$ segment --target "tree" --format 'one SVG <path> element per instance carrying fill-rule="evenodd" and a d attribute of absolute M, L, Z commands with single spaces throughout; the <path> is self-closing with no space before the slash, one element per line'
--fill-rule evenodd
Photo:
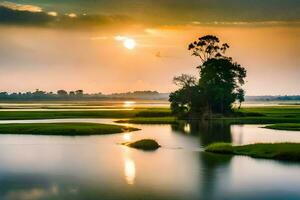
<path fill-rule="evenodd" d="M 245 92 L 242 88 L 238 88 L 240 89 L 237 89 L 237 99 L 239 103 L 239 105 L 238 109 L 242 108 L 241 107 L 242 102 L 246 101 L 245 100 L 244 95 L 245 97 Z"/>
<path fill-rule="evenodd" d="M 195 113 L 199 112 L 199 108 L 201 108 L 201 101 L 199 89 L 198 84 L 196 77 L 190 75 L 184 74 L 181 75 L 176 77 L 174 77 L 173 81 L 177 86 L 182 87 L 176 91 L 171 93 L 170 96 L 169 100 L 171 103 L 171 109 L 173 113 L 174 114 L 182 118 L 187 116 L 191 113 Z"/>
<path fill-rule="evenodd" d="M 83 96 L 83 90 L 76 90 L 75 92 L 77 96 Z"/>
<path fill-rule="evenodd" d="M 188 50 L 191 51 L 192 51 L 192 56 L 195 56 L 200 58 L 202 64 L 209 60 L 209 59 L 216 58 L 225 58 L 225 53 L 229 46 L 227 43 L 222 43 L 224 44 L 219 45 L 220 41 L 218 37 L 210 35 L 206 35 L 206 36 L 201 37 L 196 41 L 195 41 L 188 46 Z"/>
<path fill-rule="evenodd" d="M 244 83 L 244 79 L 246 76 L 246 70 L 238 64 L 233 62 L 226 58 L 220 58 L 218 59 L 214 58 L 207 61 L 200 67 L 200 71 L 201 77 L 199 81 L 199 87 L 201 87 L 204 94 L 208 103 L 208 108 L 214 113 L 230 113 L 232 105 L 237 99 L 238 94 L 242 95 L 245 93 L 241 93 L 242 88 L 241 87 Z"/>
<path fill-rule="evenodd" d="M 68 92 L 64 90 L 58 90 L 57 93 L 59 96 L 67 96 L 68 94 Z"/>
<path fill-rule="evenodd" d="M 182 75 L 174 77 L 173 79 L 173 83 L 178 86 L 185 87 L 191 87 L 196 85 L 197 84 L 197 80 L 196 77 L 186 74 L 182 74 Z"/>
<path fill-rule="evenodd" d="M 231 112 L 233 103 L 237 100 L 241 104 L 244 100 L 244 96 L 245 92 L 242 88 L 246 74 L 246 70 L 237 63 L 232 61 L 232 58 L 225 56 L 225 53 L 229 46 L 226 42 L 220 45 L 220 40 L 216 36 L 209 35 L 201 37 L 189 45 L 188 50 L 192 51 L 192 56 L 200 57 L 201 65 L 197 67 L 199 70 L 199 79 L 189 75 L 183 74 L 177 77 L 174 77 L 173 82 L 180 87 L 177 91 L 171 93 L 169 99 L 173 113 L 180 117 L 197 116 L 201 116 L 212 113 L 218 113 L 225 114 Z"/>

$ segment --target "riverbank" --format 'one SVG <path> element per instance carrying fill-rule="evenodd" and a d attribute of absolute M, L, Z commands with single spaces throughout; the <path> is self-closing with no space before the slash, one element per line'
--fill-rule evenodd
<path fill-rule="evenodd" d="M 287 143 L 265 144 L 255 144 L 240 146 L 232 146 L 231 144 L 227 143 L 215 143 L 206 147 L 205 150 L 207 152 L 222 154 L 241 155 L 248 156 L 256 158 L 261 158 L 272 159 L 281 160 L 296 161 L 300 161 L 300 144 L 298 143 Z"/>
<path fill-rule="evenodd" d="M 79 136 L 100 135 L 111 134 L 118 133 L 136 131 L 140 129 L 135 128 L 116 125 L 101 124 L 91 123 L 28 123 L 26 124 L 0 124 L 0 134 L 13 134 L 36 135 L 52 135 L 75 136 Z"/>

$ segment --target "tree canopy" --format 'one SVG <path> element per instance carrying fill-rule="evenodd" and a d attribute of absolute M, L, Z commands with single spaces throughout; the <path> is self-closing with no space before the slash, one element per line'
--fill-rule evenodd
<path fill-rule="evenodd" d="M 232 111 L 232 105 L 236 100 L 241 104 L 244 100 L 244 95 L 245 93 L 242 87 L 245 83 L 246 71 L 242 66 L 235 62 L 233 62 L 231 57 L 224 56 L 229 46 L 226 42 L 220 45 L 219 37 L 208 35 L 199 38 L 188 46 L 188 50 L 192 52 L 192 56 L 200 57 L 201 64 L 197 67 L 199 70 L 199 78 L 184 74 L 180 76 L 174 77 L 173 82 L 181 88 L 171 93 L 169 99 L 173 113 L 180 117 L 201 117 L 207 114 L 217 113 L 224 114 L 228 113 Z"/>

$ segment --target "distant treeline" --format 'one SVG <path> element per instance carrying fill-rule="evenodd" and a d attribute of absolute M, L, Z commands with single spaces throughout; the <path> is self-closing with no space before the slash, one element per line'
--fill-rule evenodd
<path fill-rule="evenodd" d="M 0 92 L 0 101 L 19 101 L 42 100 L 109 100 L 113 99 L 116 100 L 120 99 L 120 100 L 124 99 L 157 100 L 168 100 L 169 96 L 169 93 L 160 93 L 156 91 L 138 91 L 122 93 L 102 94 L 101 92 L 97 93 L 86 93 L 82 90 L 69 91 L 63 90 L 59 90 L 56 92 L 48 92 L 36 89 L 38 90 L 31 92 L 20 92 L 16 93 Z M 300 95 L 296 95 L 292 96 L 245 96 L 246 101 L 300 101 Z"/>
<path fill-rule="evenodd" d="M 283 96 L 246 96 L 245 100 L 248 101 L 300 101 L 300 95 L 292 95 L 290 96 L 287 95 Z"/>
<path fill-rule="evenodd" d="M 11 101 L 9 100 L 18 101 L 43 100 L 89 100 L 122 99 L 142 99 L 155 100 L 153 99 L 160 100 L 168 98 L 168 94 L 160 93 L 156 91 L 138 91 L 123 93 L 115 93 L 106 95 L 101 93 L 102 92 L 96 93 L 86 93 L 82 90 L 70 91 L 63 90 L 59 90 L 56 92 L 48 92 L 36 89 L 38 90 L 31 92 L 20 92 L 16 93 L 0 92 L 0 101 Z"/>

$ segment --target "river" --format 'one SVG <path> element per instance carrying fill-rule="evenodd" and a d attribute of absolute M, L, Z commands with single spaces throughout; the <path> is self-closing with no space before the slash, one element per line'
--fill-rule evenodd
<path fill-rule="evenodd" d="M 236 125 L 230 126 L 220 123 L 202 123 L 194 121 L 188 124 L 172 125 L 125 125 L 141 128 L 137 132 L 108 135 L 68 137 L 62 136 L 8 135 L 0 135 L 0 200 L 30 200 L 34 199 L 49 200 L 69 200 L 144 199 L 153 200 L 157 199 L 192 200 L 196 199 L 211 200 L 226 199 L 230 200 L 257 199 L 277 200 L 286 199 L 300 199 L 300 165 L 296 163 L 252 158 L 241 156 L 225 156 L 210 154 L 203 152 L 203 147 L 215 141 L 231 142 L 236 145 L 260 142 L 300 142 L 300 132 L 281 131 L 264 129 L 261 125 Z M 119 144 L 125 141 L 133 141 L 142 138 L 152 138 L 157 140 L 163 147 L 153 152 L 146 152 L 129 148 Z M 49 120 L 36 120 L 0 121 L 0 123 L 31 123 L 78 122 L 115 123 L 110 119 L 53 119 Z"/>

